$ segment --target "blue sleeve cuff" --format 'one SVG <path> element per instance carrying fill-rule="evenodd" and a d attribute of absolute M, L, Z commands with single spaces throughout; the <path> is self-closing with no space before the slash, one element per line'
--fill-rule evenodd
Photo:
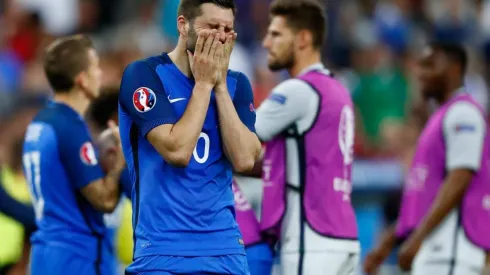
<path fill-rule="evenodd" d="M 84 172 L 85 176 L 84 176 L 82 181 L 78 181 L 78 183 L 79 183 L 77 187 L 78 189 L 82 189 L 87 186 L 91 183 L 97 180 L 102 179 L 104 178 L 104 174 L 102 170 L 99 165 L 101 164 L 97 164 L 97 167 L 99 167 L 99 171 L 89 172 Z"/>
<path fill-rule="evenodd" d="M 145 123 L 140 127 L 141 133 L 142 136 L 146 138 L 147 134 L 153 129 L 161 125 L 168 124 L 175 124 L 177 121 L 175 119 L 169 118 L 157 118 L 159 119 L 152 120 Z"/>

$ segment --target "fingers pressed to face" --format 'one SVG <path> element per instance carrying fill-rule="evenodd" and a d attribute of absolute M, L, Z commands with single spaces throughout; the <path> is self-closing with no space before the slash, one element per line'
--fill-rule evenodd
<path fill-rule="evenodd" d="M 214 37 L 214 39 L 212 43 L 211 48 L 209 52 L 209 56 L 212 57 L 214 57 L 218 47 L 218 45 L 222 44 L 219 40 L 219 35 L 217 32 Z"/>
<path fill-rule="evenodd" d="M 225 43 L 225 50 L 226 54 L 231 54 L 232 49 L 233 51 L 234 44 L 236 40 L 237 35 L 234 31 L 227 35 Z"/>
<path fill-rule="evenodd" d="M 224 53 L 224 49 L 225 45 L 218 40 L 218 42 L 216 46 L 216 50 L 214 55 L 214 59 L 219 61 L 220 60 L 223 58 Z"/>
<path fill-rule="evenodd" d="M 207 37 L 206 33 L 202 32 L 200 32 L 198 36 L 194 52 L 195 54 L 199 54 L 201 53 L 203 49 L 204 43 Z"/>
<path fill-rule="evenodd" d="M 205 42 L 202 52 L 202 54 L 207 55 L 208 55 L 212 45 L 215 39 L 216 33 L 217 33 L 216 30 L 212 30 L 208 35 Z"/>

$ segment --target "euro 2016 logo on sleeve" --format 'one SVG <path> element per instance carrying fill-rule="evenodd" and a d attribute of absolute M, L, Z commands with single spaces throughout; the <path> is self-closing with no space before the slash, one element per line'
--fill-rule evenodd
<path fill-rule="evenodd" d="M 94 166 L 97 165 L 98 162 L 96 157 L 94 148 L 91 142 L 86 142 L 81 146 L 80 151 L 80 157 L 83 163 L 90 166 Z"/>
<path fill-rule="evenodd" d="M 142 113 L 150 111 L 155 106 L 156 102 L 156 97 L 154 92 L 150 89 L 146 87 L 139 87 L 133 94 L 133 102 L 134 106 L 138 112 Z"/>

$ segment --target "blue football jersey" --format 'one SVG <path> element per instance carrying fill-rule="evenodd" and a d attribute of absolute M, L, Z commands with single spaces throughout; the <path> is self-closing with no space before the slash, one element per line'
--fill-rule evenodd
<path fill-rule="evenodd" d="M 27 128 L 23 150 L 23 162 L 24 172 L 30 188 L 38 229 L 32 236 L 32 241 L 34 245 L 40 244 L 67 249 L 91 261 L 101 261 L 103 254 L 108 252 L 107 245 L 104 240 L 105 228 L 103 220 L 103 214 L 95 209 L 82 197 L 80 190 L 91 182 L 103 177 L 103 172 L 98 163 L 96 153 L 86 124 L 81 116 L 68 106 L 60 103 L 51 102 L 43 109 L 37 115 Z"/>
<path fill-rule="evenodd" d="M 186 109 L 195 83 L 177 68 L 166 54 L 131 63 L 126 69 L 123 76 L 119 98 L 119 116 L 121 140 L 132 184 L 133 222 L 135 241 L 135 258 L 153 255 L 188 256 L 215 256 L 245 253 L 241 234 L 235 220 L 234 201 L 231 185 L 232 179 L 232 168 L 223 151 L 219 127 L 217 107 L 213 92 L 203 128 L 188 167 L 178 168 L 168 164 L 146 139 L 148 132 L 161 124 L 175 124 L 181 117 Z M 241 120 L 254 132 L 255 114 L 253 107 L 253 97 L 250 81 L 241 73 L 230 71 L 227 80 L 228 89 Z"/>

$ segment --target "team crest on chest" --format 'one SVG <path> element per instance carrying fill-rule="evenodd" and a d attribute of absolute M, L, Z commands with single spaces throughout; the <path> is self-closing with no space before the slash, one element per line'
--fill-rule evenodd
<path fill-rule="evenodd" d="M 150 111 L 155 106 L 156 102 L 156 97 L 154 92 L 150 89 L 146 87 L 139 87 L 133 94 L 133 104 L 137 111 L 142 113 Z"/>
<path fill-rule="evenodd" d="M 83 163 L 90 166 L 94 166 L 97 165 L 98 162 L 96 157 L 94 148 L 91 142 L 86 142 L 81 146 L 80 151 L 80 157 Z"/>

